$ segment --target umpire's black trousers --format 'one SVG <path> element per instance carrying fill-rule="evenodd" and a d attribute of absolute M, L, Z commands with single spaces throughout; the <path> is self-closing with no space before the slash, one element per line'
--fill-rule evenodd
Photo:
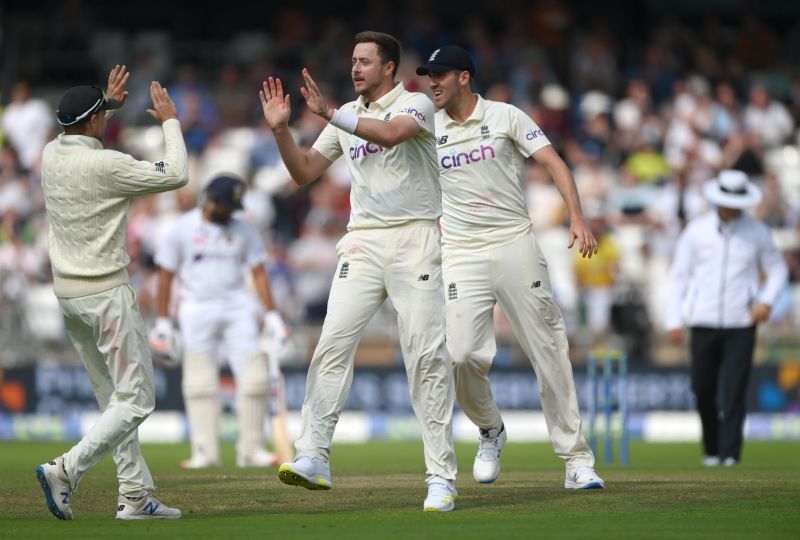
<path fill-rule="evenodd" d="M 752 327 L 723 329 L 700 327 L 691 327 L 691 348 L 692 362 L 691 369 L 692 389 L 696 397 L 698 411 L 701 419 L 705 454 L 709 456 L 717 456 L 722 460 L 729 457 L 739 460 L 743 436 L 743 427 L 746 411 L 746 396 L 755 342 L 756 328 Z"/>

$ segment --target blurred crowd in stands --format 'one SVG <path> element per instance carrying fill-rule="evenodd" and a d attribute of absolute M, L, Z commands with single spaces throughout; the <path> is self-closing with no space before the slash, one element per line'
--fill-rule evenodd
<path fill-rule="evenodd" d="M 149 81 L 164 81 L 176 103 L 191 159 L 191 183 L 181 191 L 135 200 L 128 222 L 129 270 L 146 317 L 154 317 L 155 280 L 153 254 L 168 223 L 197 204 L 204 183 L 222 170 L 242 175 L 250 185 L 243 216 L 257 225 L 271 254 L 270 274 L 278 305 L 300 335 L 312 342 L 325 313 L 330 280 L 336 265 L 335 243 L 344 234 L 349 215 L 349 172 L 340 162 L 309 187 L 300 189 L 289 179 L 269 130 L 264 125 L 256 93 L 266 75 L 279 75 L 292 95 L 294 132 L 299 141 L 310 146 L 325 124 L 304 108 L 299 90 L 301 66 L 307 66 L 334 105 L 354 98 L 348 71 L 354 33 L 365 28 L 393 31 L 406 46 L 398 75 L 408 89 L 426 92 L 428 82 L 413 71 L 438 45 L 455 42 L 471 50 L 477 64 L 476 89 L 488 98 L 515 104 L 535 119 L 572 168 L 587 218 L 600 241 L 600 255 L 583 261 L 567 250 L 566 210 L 552 181 L 531 159 L 528 163 L 528 202 L 535 231 L 549 261 L 557 300 L 564 311 L 575 346 L 606 342 L 627 348 L 639 361 L 650 361 L 658 356 L 667 274 L 675 241 L 685 222 L 708 208 L 700 188 L 722 168 L 745 170 L 764 189 L 764 201 L 752 212 L 771 226 L 792 270 L 792 283 L 773 310 L 771 333 L 789 338 L 798 319 L 800 164 L 797 127 L 800 116 L 800 28 L 797 23 L 780 30 L 752 12 L 730 21 L 711 16 L 691 23 L 663 17 L 633 38 L 619 35 L 608 21 L 582 23 L 568 4 L 546 1 L 511 12 L 502 21 L 466 16 L 456 30 L 436 15 L 415 11 L 412 25 L 401 26 L 395 15 L 377 8 L 354 19 L 330 18 L 318 23 L 301 10 L 286 8 L 278 12 L 271 31 L 244 31 L 213 42 L 214 55 L 205 60 L 190 54 L 165 31 L 122 32 L 108 27 L 86 40 L 84 57 L 91 60 L 95 77 L 83 83 L 103 85 L 109 68 L 118 62 L 128 64 L 130 98 L 109 124 L 105 146 L 157 161 L 162 148 L 160 130 L 147 115 Z M 39 155 L 44 144 L 60 132 L 54 112 L 58 96 L 75 80 L 49 80 L 45 77 L 16 80 L 2 99 L 2 144 L 0 153 L 0 355 L 7 364 L 29 355 L 34 342 L 65 342 L 50 285 L 46 223 L 39 180 Z M 510 363 L 522 358 L 500 313 L 497 328 Z M 393 337 L 391 307 L 367 330 L 379 340 Z M 296 357 L 307 362 L 307 343 L 299 342 Z"/>

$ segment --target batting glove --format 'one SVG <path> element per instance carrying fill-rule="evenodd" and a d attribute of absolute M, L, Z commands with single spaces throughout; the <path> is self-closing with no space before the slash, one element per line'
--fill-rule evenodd
<path fill-rule="evenodd" d="M 167 365 L 177 365 L 180 361 L 180 353 L 178 343 L 178 336 L 171 320 L 166 317 L 159 317 L 156 322 L 155 326 L 150 333 L 148 337 L 148 342 L 162 364 Z"/>
<path fill-rule="evenodd" d="M 287 340 L 290 334 L 290 332 L 278 311 L 272 310 L 266 313 L 264 317 L 264 339 L 273 342 L 279 346 L 283 346 Z"/>

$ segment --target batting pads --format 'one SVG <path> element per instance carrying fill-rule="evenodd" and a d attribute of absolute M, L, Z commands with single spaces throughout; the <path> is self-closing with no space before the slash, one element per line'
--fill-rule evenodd
<path fill-rule="evenodd" d="M 240 375 L 237 379 L 237 405 L 239 420 L 239 436 L 237 444 L 237 453 L 240 458 L 245 461 L 258 450 L 263 450 L 264 444 L 264 428 L 269 386 L 267 359 L 261 354 L 252 354 L 244 359 Z"/>
<path fill-rule="evenodd" d="M 209 354 L 186 354 L 184 361 L 182 384 L 183 393 L 189 425 L 192 452 L 191 461 L 208 465 L 220 464 L 221 460 L 218 436 L 220 417 L 219 392 L 219 376 L 217 367 Z"/>

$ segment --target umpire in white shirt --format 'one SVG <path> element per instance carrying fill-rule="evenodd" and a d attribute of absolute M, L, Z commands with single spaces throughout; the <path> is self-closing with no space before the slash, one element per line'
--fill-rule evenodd
<path fill-rule="evenodd" d="M 705 197 L 717 208 L 691 221 L 680 236 L 670 274 L 666 326 L 670 342 L 683 343 L 684 314 L 690 330 L 691 368 L 692 386 L 702 424 L 705 466 L 734 465 L 740 460 L 746 404 L 746 395 L 756 335 L 756 326 L 769 318 L 771 307 L 787 281 L 788 270 L 767 226 L 743 211 L 761 201 L 761 190 L 749 181 L 745 173 L 735 170 L 724 170 L 704 187 Z M 763 284 L 760 278 L 762 271 L 767 277 Z"/>

